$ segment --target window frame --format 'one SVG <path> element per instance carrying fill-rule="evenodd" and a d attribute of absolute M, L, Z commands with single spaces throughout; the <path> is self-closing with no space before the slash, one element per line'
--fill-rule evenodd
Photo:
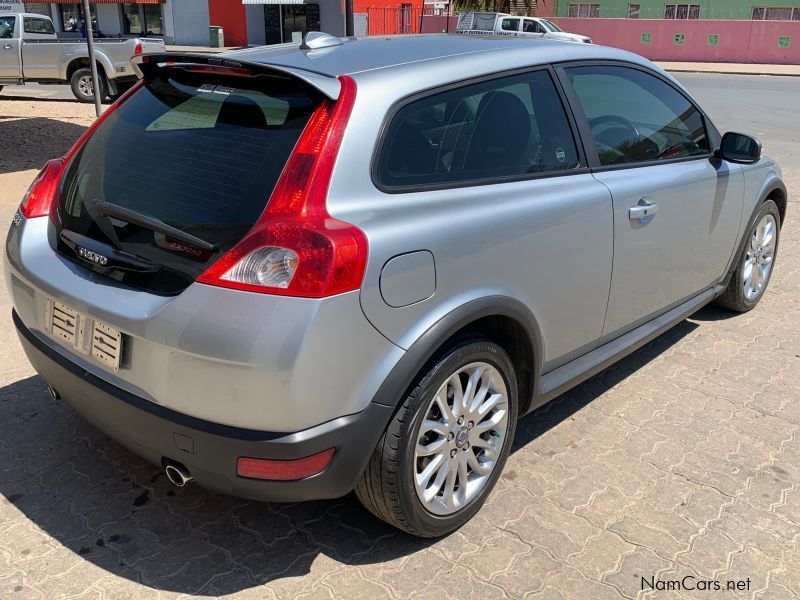
<path fill-rule="evenodd" d="M 751 12 L 751 20 L 760 21 L 783 22 L 788 22 L 800 20 L 800 6 L 791 6 L 787 7 L 783 6 L 761 5 L 753 5 Z M 780 19 L 768 18 L 770 10 L 789 10 L 788 18 L 784 19 Z M 761 10 L 761 16 L 756 18 L 756 12 Z"/>
<path fill-rule="evenodd" d="M 702 18 L 702 5 L 697 3 L 689 2 L 691 3 L 682 3 L 668 3 L 664 4 L 664 19 L 671 20 L 698 20 Z M 686 7 L 686 16 L 678 16 L 679 11 L 679 7 Z M 674 16 L 667 16 L 667 12 L 671 7 L 674 11 Z M 693 8 L 697 10 L 697 16 L 691 16 Z"/>
<path fill-rule="evenodd" d="M 577 15 L 570 18 L 600 18 L 600 10 L 601 6 L 599 2 L 570 2 L 568 5 L 568 16 L 573 7 L 577 10 Z M 587 16 L 581 16 L 582 8 L 587 6 Z M 596 9 L 596 14 L 592 14 L 595 9 Z"/>
<path fill-rule="evenodd" d="M 370 174 L 373 185 L 382 192 L 393 195 L 445 190 L 527 181 L 558 177 L 566 177 L 590 172 L 586 151 L 578 123 L 572 111 L 561 80 L 552 64 L 534 65 L 456 81 L 415 92 L 394 102 L 384 116 L 374 145 L 370 162 Z M 546 71 L 549 75 L 564 112 L 577 154 L 578 164 L 575 168 L 565 171 L 553 171 L 541 173 L 526 173 L 518 175 L 479 178 L 460 181 L 407 185 L 387 185 L 382 182 L 378 172 L 381 155 L 386 143 L 386 138 L 392 123 L 400 110 L 412 103 L 434 95 L 473 85 L 523 74 Z"/>
<path fill-rule="evenodd" d="M 627 19 L 640 19 L 641 4 L 639 3 L 628 3 L 628 10 Z"/>
<path fill-rule="evenodd" d="M 28 34 L 43 35 L 56 35 L 55 29 L 50 21 L 42 17 L 24 16 L 22 17 L 23 24 L 23 32 Z M 30 29 L 28 30 L 29 22 L 36 22 L 43 23 L 46 30 L 49 24 L 50 31 L 38 31 Z"/>
<path fill-rule="evenodd" d="M 601 172 L 658 166 L 700 160 L 710 160 L 714 158 L 721 141 L 721 134 L 707 114 L 689 94 L 660 73 L 637 63 L 609 60 L 581 60 L 557 63 L 555 70 L 578 125 L 580 135 L 591 172 Z M 706 154 L 680 157 L 664 160 L 657 160 L 608 165 L 601 164 L 589 123 L 578 97 L 572 86 L 566 69 L 573 67 L 592 67 L 622 67 L 642 72 L 654 77 L 667 85 L 683 97 L 700 115 L 705 130 L 709 148 Z"/>

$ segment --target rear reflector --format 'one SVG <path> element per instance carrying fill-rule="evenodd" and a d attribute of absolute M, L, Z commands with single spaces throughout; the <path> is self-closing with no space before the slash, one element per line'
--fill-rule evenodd
<path fill-rule="evenodd" d="M 288 460 L 277 460 L 240 457 L 237 461 L 237 474 L 241 477 L 280 481 L 300 480 L 320 473 L 328 467 L 335 450 L 332 448 L 304 458 Z"/>

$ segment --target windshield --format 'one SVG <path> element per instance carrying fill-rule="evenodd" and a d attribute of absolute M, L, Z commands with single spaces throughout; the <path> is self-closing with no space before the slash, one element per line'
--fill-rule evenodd
<path fill-rule="evenodd" d="M 178 71 L 156 77 L 110 114 L 70 163 L 63 179 L 59 208 L 59 243 L 78 237 L 156 264 L 158 271 L 153 276 L 121 271 L 115 278 L 146 290 L 164 294 L 179 293 L 246 234 L 263 211 L 291 151 L 321 97 L 299 81 L 284 76 L 224 77 Z M 57 250 L 77 261 L 74 247 L 59 246 Z"/>
<path fill-rule="evenodd" d="M 548 20 L 544 19 L 540 19 L 540 22 L 544 24 L 544 26 L 552 32 L 562 32 L 563 30 L 558 27 L 558 26 Z"/>

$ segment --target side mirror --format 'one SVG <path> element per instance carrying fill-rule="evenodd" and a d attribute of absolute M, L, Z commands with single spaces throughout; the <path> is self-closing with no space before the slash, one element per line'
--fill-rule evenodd
<path fill-rule="evenodd" d="M 719 149 L 715 153 L 716 156 L 730 162 L 742 164 L 752 164 L 756 162 L 761 158 L 762 148 L 761 142 L 757 139 L 749 135 L 735 132 L 728 132 L 723 135 Z"/>

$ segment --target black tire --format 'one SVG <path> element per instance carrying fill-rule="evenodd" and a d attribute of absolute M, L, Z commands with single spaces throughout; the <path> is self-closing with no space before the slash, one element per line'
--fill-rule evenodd
<path fill-rule="evenodd" d="M 387 427 L 356 487 L 356 494 L 363 505 L 378 518 L 412 535 L 429 538 L 443 536 L 461 527 L 479 510 L 494 487 L 501 474 L 512 445 L 516 425 L 518 405 L 518 392 L 513 365 L 507 353 L 495 343 L 482 337 L 470 337 L 456 342 L 439 353 L 418 377 L 410 392 Z M 459 510 L 448 515 L 438 515 L 426 509 L 417 494 L 415 487 L 416 463 L 414 453 L 421 425 L 426 416 L 431 401 L 441 386 L 459 369 L 474 362 L 484 362 L 494 367 L 506 384 L 508 408 L 506 433 L 496 463 L 481 490 Z"/>
<path fill-rule="evenodd" d="M 93 94 L 82 91 L 83 86 L 82 81 L 87 77 L 90 81 L 92 76 L 90 67 L 83 67 L 76 70 L 73 74 L 70 80 L 70 84 L 73 95 L 81 102 L 86 103 L 94 103 L 94 98 Z M 100 80 L 100 95 L 102 101 L 107 95 L 107 85 L 102 72 L 98 72 L 98 77 Z"/>
<path fill-rule="evenodd" d="M 752 310 L 759 302 L 765 293 L 774 270 L 774 264 L 777 256 L 780 237 L 781 219 L 779 210 L 774 201 L 768 199 L 761 206 L 750 229 L 746 235 L 744 247 L 737 257 L 733 267 L 733 272 L 725 291 L 717 298 L 716 303 L 720 306 L 731 311 L 743 313 Z M 753 298 L 748 299 L 744 290 L 744 278 L 743 267 L 750 248 L 750 242 L 760 221 L 767 215 L 772 215 L 775 220 L 776 226 L 772 264 L 762 288 L 758 295 Z"/>

